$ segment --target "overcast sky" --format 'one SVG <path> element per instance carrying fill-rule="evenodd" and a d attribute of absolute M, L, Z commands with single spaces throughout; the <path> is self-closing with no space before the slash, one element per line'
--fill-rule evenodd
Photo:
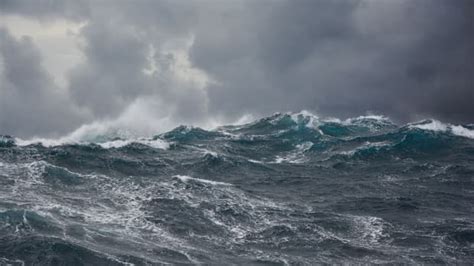
<path fill-rule="evenodd" d="M 63 135 L 83 125 L 105 121 L 121 126 L 140 127 L 150 131 L 165 130 L 179 124 L 209 125 L 234 121 L 247 114 L 257 117 L 275 112 L 310 110 L 319 115 L 344 118 L 361 115 L 369 112 L 386 115 L 399 122 L 431 117 L 454 123 L 474 122 L 474 1 L 470 0 L 332 0 L 256 0 L 250 1 L 230 0 L 109 1 L 105 0 L 81 1 L 0 0 L 0 134 L 10 134 L 22 137 Z"/>

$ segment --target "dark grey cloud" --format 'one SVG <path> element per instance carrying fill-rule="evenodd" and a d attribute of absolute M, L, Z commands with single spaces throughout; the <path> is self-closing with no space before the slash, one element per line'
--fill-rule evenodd
<path fill-rule="evenodd" d="M 0 14 L 19 15 L 37 18 L 43 20 L 53 20 L 59 18 L 65 18 L 75 20 L 81 20 L 88 16 L 90 11 L 90 7 L 89 3 L 84 1 L 64 0 L 42 0 L 38 1 L 32 0 L 24 0 L 20 1 L 12 0 L 2 0 L 0 3 Z"/>
<path fill-rule="evenodd" d="M 191 82 L 181 81 L 175 75 L 175 69 L 179 63 L 171 48 L 165 48 L 175 41 L 178 48 L 183 49 L 185 41 L 191 37 L 191 18 L 195 13 L 191 2 L 187 5 L 165 1 L 141 1 L 134 3 L 125 0 L 118 5 L 100 4 L 91 13 L 87 21 L 87 25 L 82 28 L 81 35 L 86 41 L 82 51 L 85 57 L 85 61 L 73 69 L 69 76 L 70 84 L 69 91 L 74 101 L 77 105 L 90 110 L 98 118 L 115 118 L 132 103 L 138 99 L 155 99 L 153 106 L 143 111 L 155 112 L 156 116 L 167 116 L 179 123 L 190 123 L 202 121 L 207 117 L 206 111 L 207 96 Z M 147 75 L 144 70 L 149 69 L 152 64 L 154 68 Z"/>
<path fill-rule="evenodd" d="M 216 32 L 225 36 L 215 36 L 214 40 L 197 38 L 192 53 L 194 62 L 223 83 L 208 88 L 212 106 L 216 111 L 223 110 L 232 114 L 244 110 L 271 112 L 279 108 L 294 110 L 305 108 L 317 110 L 328 115 L 348 116 L 369 111 L 384 113 L 402 120 L 408 120 L 420 116 L 431 116 L 458 122 L 469 122 L 474 118 L 473 59 L 474 50 L 473 1 L 297 1 L 274 4 L 269 11 L 266 4 L 255 8 L 263 12 L 247 21 L 244 12 L 236 27 L 234 18 L 219 24 L 208 23 L 201 31 Z M 239 31 L 229 34 L 219 26 L 229 24 Z M 218 54 L 220 61 L 216 61 L 212 54 Z M 217 44 L 225 38 L 224 45 Z"/>
<path fill-rule="evenodd" d="M 114 119 L 138 101 L 149 103 L 142 110 L 158 117 L 166 117 L 179 123 L 202 123 L 212 117 L 230 121 L 246 113 L 264 115 L 277 111 L 313 110 L 320 114 L 345 117 L 363 114 L 368 111 L 385 114 L 399 120 L 410 120 L 425 117 L 433 117 L 453 122 L 474 122 L 474 59 L 474 2 L 469 0 L 374 1 L 370 0 L 324 1 L 316 0 L 280 1 L 63 1 L 16 1 L 2 0 L 0 6 L 3 14 L 12 14 L 40 20 L 66 19 L 86 23 L 79 33 L 85 43 L 80 47 L 85 59 L 68 74 L 69 85 L 60 96 L 52 95 L 55 85 L 41 67 L 40 55 L 27 57 L 37 63 L 19 67 L 17 75 L 28 75 L 33 65 L 41 88 L 35 92 L 37 97 L 46 99 L 36 113 L 46 115 L 54 104 L 50 102 L 67 102 L 72 110 L 81 110 L 82 115 L 66 110 L 56 118 L 57 122 L 41 129 L 15 123 L 1 114 L 2 128 L 17 128 L 11 132 L 35 135 L 68 130 L 74 125 L 99 119 Z M 7 86 L 3 77 L 2 90 L 18 91 L 22 96 L 8 96 L 10 105 L 8 110 L 21 111 L 14 108 L 33 85 L 19 82 Z M 3 33 L 11 48 L 22 52 L 35 51 L 34 47 Z M 10 69 L 24 58 L 3 59 L 4 69 Z M 196 75 L 210 78 L 204 87 Z"/>
<path fill-rule="evenodd" d="M 3 134 L 11 134 L 22 137 L 26 136 L 52 134 L 60 135 L 72 130 L 84 121 L 85 116 L 77 109 L 69 104 L 69 98 L 58 88 L 54 84 L 51 78 L 42 66 L 42 59 L 39 52 L 30 38 L 26 37 L 16 40 L 7 30 L 0 28 L 0 129 Z"/>
<path fill-rule="evenodd" d="M 86 38 L 87 42 L 83 50 L 87 59 L 85 63 L 78 66 L 73 70 L 70 76 L 70 91 L 76 103 L 80 105 L 89 107 L 96 115 L 100 116 L 108 114 L 117 114 L 122 110 L 134 99 L 143 93 L 145 81 L 141 74 L 141 70 L 146 66 L 146 54 L 147 50 L 146 43 L 143 42 L 133 28 L 122 26 L 118 32 L 113 22 L 104 22 L 99 24 L 93 23 L 89 24 L 82 29 L 82 35 Z"/>

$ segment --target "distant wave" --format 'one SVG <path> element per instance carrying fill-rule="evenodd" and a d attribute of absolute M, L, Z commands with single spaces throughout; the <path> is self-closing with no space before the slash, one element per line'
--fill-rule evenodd
<path fill-rule="evenodd" d="M 321 118 L 307 111 L 296 113 L 279 113 L 241 125 L 221 126 L 211 130 L 205 130 L 197 127 L 187 126 L 180 126 L 168 132 L 154 136 L 144 137 L 137 137 L 127 132 L 116 129 L 112 130 L 97 125 L 91 126 L 84 126 L 68 135 L 57 139 L 39 138 L 24 139 L 18 138 L 12 139 L 16 146 L 25 146 L 39 144 L 45 147 L 51 147 L 74 144 L 83 145 L 96 144 L 104 148 L 119 148 L 136 143 L 160 149 L 168 149 L 170 145 L 169 141 L 184 140 L 194 138 L 228 137 L 236 139 L 258 139 L 270 135 L 276 136 L 278 135 L 285 136 L 288 132 L 304 128 L 314 131 L 314 134 L 329 135 L 336 137 L 345 137 L 355 134 L 363 134 L 381 132 L 398 128 L 420 129 L 429 131 L 449 133 L 455 136 L 474 139 L 474 129 L 467 126 L 447 124 L 434 119 L 424 120 L 400 126 L 395 125 L 388 117 L 377 115 L 360 116 L 343 120 L 335 118 Z M 7 142 L 6 136 L 3 136 L 0 142 Z"/>
<path fill-rule="evenodd" d="M 79 145 L 86 145 L 95 144 L 101 147 L 106 149 L 115 148 L 119 148 L 127 146 L 135 143 L 145 145 L 153 148 L 164 149 L 168 149 L 170 145 L 169 143 L 163 140 L 159 139 L 147 139 L 143 138 L 131 139 L 117 139 L 108 141 L 98 142 L 93 142 L 77 141 L 58 139 L 60 140 L 51 139 L 35 138 L 27 140 L 16 138 L 14 142 L 19 146 L 27 146 L 32 145 L 39 144 L 45 147 L 53 147 L 65 145 L 70 145 L 74 144 Z"/>
<path fill-rule="evenodd" d="M 441 132 L 448 132 L 458 136 L 474 139 L 474 129 L 470 129 L 465 127 L 461 125 L 457 125 L 447 124 L 440 122 L 441 121 L 430 119 L 432 120 L 426 120 L 408 125 L 411 128 L 418 128 L 420 129 Z"/>
<path fill-rule="evenodd" d="M 474 220 L 472 216 L 474 185 L 474 125 L 454 125 L 431 119 L 400 125 L 385 116 L 369 115 L 345 119 L 325 118 L 304 111 L 296 113 L 278 113 L 255 120 L 208 129 L 191 126 L 179 126 L 169 131 L 146 135 L 134 134 L 106 123 L 87 125 L 63 137 L 54 139 L 41 138 L 21 139 L 14 136 L 0 136 L 0 264 L 121 265 L 211 265 L 228 264 L 263 265 L 368 264 L 469 264 L 474 256 L 472 251 Z"/>

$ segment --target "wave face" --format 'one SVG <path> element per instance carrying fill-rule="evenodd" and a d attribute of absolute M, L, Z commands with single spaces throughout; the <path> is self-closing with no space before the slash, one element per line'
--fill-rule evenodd
<path fill-rule="evenodd" d="M 149 138 L 129 138 L 121 136 L 97 136 L 86 141 L 68 138 L 57 140 L 23 140 L 7 136 L 0 136 L 0 264 L 118 265 L 194 264 L 309 265 L 325 263 L 466 264 L 474 262 L 474 127 L 470 125 L 450 125 L 432 119 L 400 126 L 381 116 L 366 116 L 344 120 L 319 118 L 307 112 L 274 115 L 245 125 L 223 126 L 211 131 L 198 128 L 181 126 L 169 132 Z"/>

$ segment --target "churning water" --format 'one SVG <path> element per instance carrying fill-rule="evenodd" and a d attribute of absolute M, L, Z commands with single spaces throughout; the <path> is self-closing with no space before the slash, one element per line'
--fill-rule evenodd
<path fill-rule="evenodd" d="M 221 127 L 211 131 L 183 126 L 166 133 L 149 138 L 124 139 L 111 136 L 97 136 L 96 141 L 26 141 L 6 136 L 0 137 L 0 265 L 44 264 L 87 265 L 225 264 L 268 265 L 337 263 L 468 264 L 474 261 L 474 131 L 473 125 L 455 126 L 431 120 L 400 126 L 383 117 L 369 116 L 343 120 L 322 120 L 305 112 L 293 114 L 277 114 L 245 125 Z"/>

